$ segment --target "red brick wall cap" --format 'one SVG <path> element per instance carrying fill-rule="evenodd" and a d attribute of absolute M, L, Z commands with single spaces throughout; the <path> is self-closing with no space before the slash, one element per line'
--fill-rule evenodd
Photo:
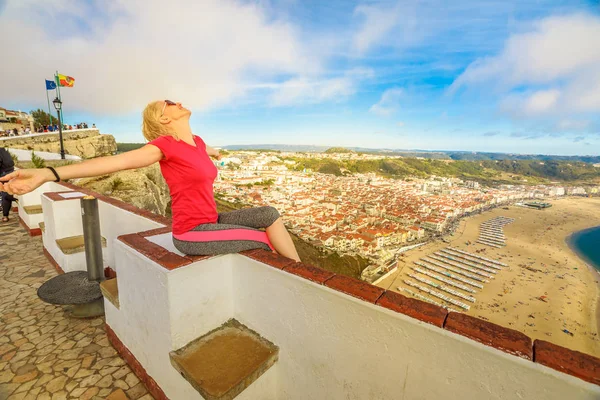
<path fill-rule="evenodd" d="M 240 254 L 274 267 L 280 269 L 282 269 L 296 262 L 293 260 L 273 252 L 262 249 L 255 249 L 241 252 Z"/>
<path fill-rule="evenodd" d="M 556 345 L 552 343 L 537 339 L 534 343 L 534 361 L 538 363 L 597 385 L 600 385 L 600 358 Z"/>
<path fill-rule="evenodd" d="M 212 256 L 193 256 L 189 255 L 183 256 L 177 254 L 169 251 L 163 247 L 152 242 L 140 234 L 135 233 L 118 236 L 118 239 L 140 253 L 154 261 L 165 268 L 171 270 L 199 261 L 210 258 Z M 152 231 L 163 231 L 171 228 L 159 228 Z"/>
<path fill-rule="evenodd" d="M 157 260 L 156 260 L 160 265 L 169 270 L 172 270 L 192 263 L 192 260 L 190 258 L 181 256 L 171 252 L 167 252 L 166 254 L 161 257 Z"/>
<path fill-rule="evenodd" d="M 424 322 L 432 324 L 441 328 L 444 324 L 448 311 L 441 307 L 416 299 L 410 298 L 398 293 L 391 291 L 387 291 L 378 299 L 377 304 L 381 306 L 406 315 Z"/>
<path fill-rule="evenodd" d="M 155 261 L 159 259 L 168 253 L 166 249 L 150 241 L 136 233 L 118 236 L 118 239 L 128 245 L 132 248 L 150 258 Z"/>
<path fill-rule="evenodd" d="M 46 192 L 42 194 L 53 201 L 63 201 L 74 200 L 78 200 L 82 197 L 83 197 L 88 194 L 80 190 L 80 192 L 84 194 L 83 195 L 79 197 L 75 197 L 65 198 L 59 194 L 72 193 L 72 191 L 62 191 L 60 192 Z"/>
<path fill-rule="evenodd" d="M 323 284 L 326 281 L 334 276 L 335 274 L 318 267 L 311 265 L 298 262 L 288 266 L 284 268 L 284 272 L 285 271 L 309 280 L 319 284 Z"/>
<path fill-rule="evenodd" d="M 146 231 L 140 232 L 138 232 L 139 235 L 143 237 L 147 237 L 170 233 L 172 232 L 172 228 L 169 226 L 166 227 L 158 228 Z"/>
<path fill-rule="evenodd" d="M 342 292 L 373 304 L 378 300 L 385 290 L 378 287 L 357 279 L 341 275 L 336 275 L 324 282 L 325 286 Z"/>
<path fill-rule="evenodd" d="M 526 335 L 518 331 L 500 326 L 484 320 L 460 313 L 450 312 L 445 323 L 444 328 L 455 333 L 465 336 L 484 344 L 514 355 L 531 360 L 533 359 L 533 350 L 532 339 Z"/>

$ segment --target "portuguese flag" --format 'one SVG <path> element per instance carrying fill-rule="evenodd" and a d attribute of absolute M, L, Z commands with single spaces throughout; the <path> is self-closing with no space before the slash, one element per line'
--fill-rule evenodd
<path fill-rule="evenodd" d="M 73 77 L 68 76 L 60 74 L 57 74 L 58 82 L 59 82 L 59 86 L 64 87 L 73 87 L 75 80 Z"/>

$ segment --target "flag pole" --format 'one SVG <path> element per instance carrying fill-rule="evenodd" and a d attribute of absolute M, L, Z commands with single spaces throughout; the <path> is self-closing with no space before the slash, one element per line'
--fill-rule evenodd
<path fill-rule="evenodd" d="M 55 78 L 57 87 L 58 99 L 62 101 L 60 93 L 60 88 L 59 90 L 60 84 L 58 76 L 58 71 L 56 71 Z M 61 119 L 59 122 L 61 125 L 62 128 L 64 116 L 63 115 L 64 113 L 61 109 L 60 118 Z"/>
<path fill-rule="evenodd" d="M 46 87 L 47 101 L 49 114 L 50 120 L 50 125 L 52 125 L 52 116 L 49 103 L 48 90 Z"/>

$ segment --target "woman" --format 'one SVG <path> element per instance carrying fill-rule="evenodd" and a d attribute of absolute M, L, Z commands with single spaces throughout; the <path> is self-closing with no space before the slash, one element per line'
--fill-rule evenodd
<path fill-rule="evenodd" d="M 0 177 L 8 175 L 14 171 L 14 162 L 9 152 L 4 148 L 0 148 Z M 2 187 L 0 183 L 0 194 L 2 209 L 2 222 L 9 222 L 9 213 L 12 207 L 12 202 L 17 200 L 13 196 L 6 192 L 2 191 Z"/>
<path fill-rule="evenodd" d="M 193 255 L 211 255 L 237 252 L 257 248 L 270 249 L 296 261 L 300 261 L 297 251 L 276 209 L 272 207 L 259 207 L 218 214 L 213 195 L 213 183 L 218 171 L 208 156 L 220 158 L 219 152 L 204 143 L 200 137 L 192 134 L 189 122 L 191 112 L 179 103 L 166 100 L 149 103 L 143 112 L 142 132 L 150 143 L 139 149 L 113 156 L 97 158 L 80 163 L 56 168 L 19 170 L 0 178 L 0 190 L 20 195 L 30 192 L 45 182 L 103 175 L 123 170 L 145 167 L 160 161 L 161 171 L 170 189 L 173 220 L 172 227 L 174 246 L 183 253 Z M 260 231 L 264 227 L 266 235 Z"/>

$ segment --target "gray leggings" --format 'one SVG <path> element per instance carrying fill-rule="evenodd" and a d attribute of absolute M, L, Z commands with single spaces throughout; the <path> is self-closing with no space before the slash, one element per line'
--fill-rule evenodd
<path fill-rule="evenodd" d="M 246 250 L 259 249 L 272 250 L 265 232 L 260 230 L 271 226 L 280 216 L 279 212 L 273 207 L 265 206 L 261 207 L 243 209 L 219 214 L 217 223 L 211 224 L 202 224 L 197 226 L 193 230 L 182 235 L 174 235 L 173 240 L 175 247 L 184 254 L 193 255 L 213 255 L 235 253 Z"/>

